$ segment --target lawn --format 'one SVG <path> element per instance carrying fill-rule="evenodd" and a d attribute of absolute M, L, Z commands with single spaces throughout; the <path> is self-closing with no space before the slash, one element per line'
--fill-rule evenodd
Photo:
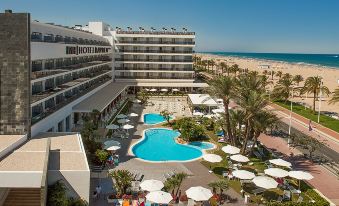
<path fill-rule="evenodd" d="M 315 122 L 317 122 L 318 118 L 318 113 L 314 114 L 312 110 L 294 102 L 292 107 L 294 112 L 308 119 L 310 119 Z M 325 115 L 321 114 L 320 117 L 320 124 L 337 132 L 339 132 L 339 120 L 329 117 Z M 283 101 L 275 101 L 276 104 L 287 109 L 290 109 L 290 101 L 287 101 L 286 103 Z"/>

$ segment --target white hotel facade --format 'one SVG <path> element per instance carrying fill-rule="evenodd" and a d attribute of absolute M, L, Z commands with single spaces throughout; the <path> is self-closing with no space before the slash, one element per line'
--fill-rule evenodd
<path fill-rule="evenodd" d="M 148 31 L 142 29 L 138 31 L 115 29 L 102 22 L 89 22 L 88 27 L 76 26 L 72 28 L 30 20 L 30 14 L 7 11 L 0 14 L 0 30 L 5 31 L 0 34 L 1 97 L 0 140 L 0 205 L 18 205 L 25 201 L 34 202 L 30 205 L 43 205 L 46 200 L 47 186 L 62 178 L 66 185 L 72 188 L 71 195 L 89 201 L 90 171 L 82 141 L 81 135 L 72 132 L 82 121 L 82 117 L 95 109 L 99 111 L 101 120 L 107 120 L 114 116 L 127 101 L 128 93 L 133 93 L 143 88 L 174 89 L 189 91 L 208 85 L 195 82 L 192 57 L 195 40 L 195 33 L 186 31 L 178 32 L 174 30 Z"/>

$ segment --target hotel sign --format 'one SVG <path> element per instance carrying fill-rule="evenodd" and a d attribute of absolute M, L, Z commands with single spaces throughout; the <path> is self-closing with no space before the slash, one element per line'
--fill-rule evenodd
<path fill-rule="evenodd" d="M 103 47 L 93 46 L 94 47 L 88 46 L 66 46 L 66 54 L 68 55 L 72 54 L 72 55 L 89 54 L 95 54 L 104 53 L 108 53 L 111 48 L 107 47 Z"/>

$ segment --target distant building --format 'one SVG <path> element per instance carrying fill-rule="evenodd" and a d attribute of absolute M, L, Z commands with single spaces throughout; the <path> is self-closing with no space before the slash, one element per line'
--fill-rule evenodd
<path fill-rule="evenodd" d="M 266 70 L 271 68 L 271 66 L 267 64 L 261 64 L 257 67 L 260 69 L 266 69 Z"/>

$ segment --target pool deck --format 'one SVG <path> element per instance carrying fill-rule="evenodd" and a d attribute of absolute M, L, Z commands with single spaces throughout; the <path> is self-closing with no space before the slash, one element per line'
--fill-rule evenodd
<path fill-rule="evenodd" d="M 171 172 L 184 172 L 190 175 L 183 183 L 181 189 L 183 192 L 193 186 L 199 186 L 208 187 L 208 183 L 219 179 L 216 175 L 209 173 L 208 169 L 200 163 L 200 160 L 189 162 L 154 163 L 146 162 L 139 160 L 129 153 L 129 148 L 142 138 L 142 134 L 145 129 L 161 127 L 158 125 L 145 125 L 141 122 L 143 117 L 143 113 L 160 112 L 153 109 L 149 106 L 143 106 L 134 104 L 130 112 L 138 113 L 140 117 L 130 118 L 132 124 L 137 126 L 130 131 L 131 136 L 127 139 L 114 139 L 121 142 L 122 147 L 118 152 L 120 159 L 120 164 L 113 170 L 126 169 L 133 173 L 140 173 L 144 175 L 144 180 L 149 179 L 155 179 L 165 181 L 164 174 Z M 98 200 L 91 199 L 90 205 L 108 205 L 104 193 L 112 193 L 112 182 L 111 178 L 107 177 L 107 172 L 103 172 L 102 174 L 92 174 L 91 183 L 91 191 L 95 190 L 96 185 L 100 184 L 102 188 L 103 194 Z M 227 203 L 227 205 L 244 205 L 244 199 L 231 188 L 224 193 L 231 197 L 235 201 L 231 203 Z M 184 115 L 187 116 L 191 113 L 188 111 L 183 111 Z"/>

